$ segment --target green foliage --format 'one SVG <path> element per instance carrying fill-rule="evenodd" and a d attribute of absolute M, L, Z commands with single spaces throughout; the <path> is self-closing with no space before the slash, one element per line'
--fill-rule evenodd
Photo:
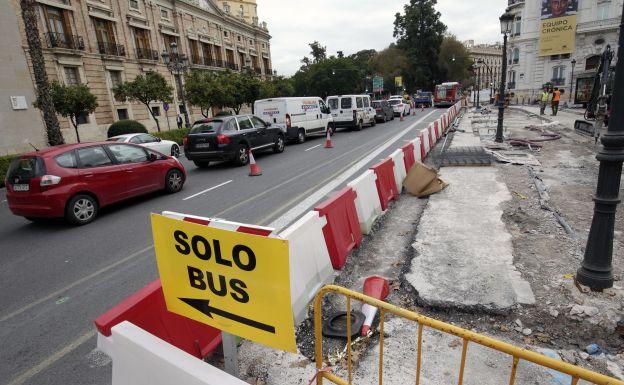
<path fill-rule="evenodd" d="M 148 132 L 145 126 L 139 122 L 134 120 L 119 120 L 109 126 L 107 133 L 107 137 L 109 138 L 120 135 L 135 133 L 146 133 Z"/>
<path fill-rule="evenodd" d="M 153 135 L 165 140 L 170 140 L 175 142 L 182 147 L 183 143 L 183 138 L 188 134 L 189 130 L 185 128 L 177 129 L 159 132 L 160 133 L 154 133 Z"/>
<path fill-rule="evenodd" d="M 411 68 L 409 60 L 405 52 L 394 45 L 392 45 L 381 51 L 370 59 L 370 64 L 371 72 L 384 78 L 384 91 L 387 92 L 396 93 L 394 77 L 400 76 L 405 77 Z"/>
<path fill-rule="evenodd" d="M 296 96 L 314 96 L 325 97 L 329 95 L 343 94 L 347 94 L 355 92 L 361 92 L 363 89 L 365 72 L 356 66 L 352 58 L 343 58 L 331 57 L 329 58 L 300 70 L 294 75 L 292 79 Z"/>
<path fill-rule="evenodd" d="M 444 38 L 440 48 L 440 53 L 438 59 L 438 65 L 442 74 L 444 74 L 444 78 L 441 80 L 456 81 L 461 82 L 464 86 L 468 85 L 471 80 L 471 66 L 473 62 L 466 47 L 452 35 L 446 35 Z M 488 72 L 484 65 L 482 71 L 482 75 Z"/>
<path fill-rule="evenodd" d="M 260 94 L 261 82 L 256 76 L 246 72 L 237 72 L 233 73 L 225 73 L 223 81 L 227 84 L 228 89 L 233 90 L 230 94 L 229 102 L 227 106 L 232 108 L 236 114 L 239 114 L 241 109 L 244 104 L 248 104 L 253 106 L 253 104 L 258 98 Z"/>
<path fill-rule="evenodd" d="M 431 88 L 435 82 L 440 82 L 443 75 L 439 68 L 438 58 L 446 27 L 440 20 L 440 13 L 435 10 L 436 0 L 410 0 L 409 4 L 405 5 L 403 14 L 397 13 L 395 17 L 394 28 L 394 36 L 397 40 L 398 47 L 406 52 L 411 66 L 405 80 L 408 88 Z"/>
<path fill-rule="evenodd" d="M 210 109 L 214 104 L 213 100 L 216 86 L 215 76 L 206 71 L 192 70 L 185 78 L 185 92 L 186 100 L 191 104 L 200 108 L 201 112 L 204 117 L 208 117 L 208 113 Z"/>
<path fill-rule="evenodd" d="M 51 86 L 50 93 L 57 114 L 69 119 L 74 127 L 76 133 L 77 141 L 80 142 L 77 120 L 78 116 L 89 114 L 95 111 L 98 105 L 96 96 L 92 94 L 88 86 L 83 84 L 69 85 L 64 85 L 54 81 Z"/>
<path fill-rule="evenodd" d="M 134 102 L 139 102 L 145 105 L 155 121 L 157 125 L 158 131 L 160 131 L 160 123 L 150 107 L 150 103 L 157 102 L 170 102 L 172 99 L 173 87 L 169 85 L 165 78 L 160 74 L 153 71 L 148 71 L 143 75 L 139 75 L 132 81 L 122 83 L 113 89 L 114 96 L 118 100 L 128 100 Z"/>
<path fill-rule="evenodd" d="M 288 97 L 293 96 L 295 92 L 292 80 L 288 78 L 280 77 L 276 77 L 263 81 L 260 85 L 260 90 L 259 94 L 258 99 L 262 99 L 282 97 Z"/>
<path fill-rule="evenodd" d="M 5 177 L 6 177 L 9 166 L 11 162 L 18 155 L 7 155 L 5 156 L 0 156 L 0 187 L 4 187 L 5 186 L 4 181 Z"/>
<path fill-rule="evenodd" d="M 223 110 L 221 111 L 219 111 L 215 116 L 215 117 L 230 116 L 232 115 L 231 111 Z"/>

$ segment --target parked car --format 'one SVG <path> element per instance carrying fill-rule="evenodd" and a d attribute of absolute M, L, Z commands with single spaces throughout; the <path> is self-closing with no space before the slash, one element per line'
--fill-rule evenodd
<path fill-rule="evenodd" d="M 388 102 L 392 107 L 394 111 L 394 116 L 401 116 L 402 113 L 404 117 L 405 116 L 409 115 L 412 111 L 410 104 L 407 100 L 406 100 L 402 98 L 398 99 L 389 99 Z"/>
<path fill-rule="evenodd" d="M 129 134 L 121 135 L 109 138 L 108 141 L 112 141 L 136 144 L 155 150 L 163 154 L 168 154 L 177 158 L 180 154 L 180 147 L 176 142 L 168 140 L 164 140 L 153 135 L 141 133 Z"/>
<path fill-rule="evenodd" d="M 394 120 L 394 112 L 393 107 L 389 104 L 387 100 L 376 100 L 372 101 L 372 105 L 376 112 L 376 116 L 375 117 L 377 121 L 386 123 L 389 120 Z"/>
<path fill-rule="evenodd" d="M 211 161 L 232 161 L 239 166 L 246 165 L 249 161 L 249 150 L 257 151 L 272 150 L 276 153 L 284 152 L 286 136 L 280 127 L 268 123 L 254 115 L 237 115 L 203 119 L 194 123 L 184 141 L 184 152 L 187 159 L 193 161 L 197 167 L 204 168 L 208 166 Z"/>
<path fill-rule="evenodd" d="M 369 95 L 340 95 L 336 96 L 328 96 L 327 103 L 331 111 L 335 128 L 344 127 L 350 128 L 360 131 L 364 125 L 374 126 L 376 124 L 375 111 L 371 103 Z"/>
<path fill-rule="evenodd" d="M 315 97 L 286 97 L 282 98 L 265 99 L 254 102 L 254 113 L 263 120 L 271 123 L 272 125 L 281 127 L 286 136 L 287 140 L 299 143 L 304 143 L 307 137 L 316 136 L 325 136 L 328 129 L 333 135 L 334 129 L 332 116 L 329 109 L 321 98 Z"/>
<path fill-rule="evenodd" d="M 175 158 L 131 143 L 97 142 L 64 145 L 52 147 L 24 154 L 14 159 L 9 166 L 5 182 L 7 187 L 6 194 L 8 205 L 13 214 L 25 217 L 30 220 L 36 220 L 40 218 L 63 217 L 69 222 L 75 225 L 84 225 L 94 220 L 100 208 L 122 200 L 159 190 L 175 193 L 182 189 L 186 178 L 184 166 Z"/>

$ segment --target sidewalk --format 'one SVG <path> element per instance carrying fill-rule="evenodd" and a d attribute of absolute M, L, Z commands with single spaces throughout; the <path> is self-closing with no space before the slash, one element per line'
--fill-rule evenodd
<path fill-rule="evenodd" d="M 516 105 L 510 107 L 517 110 L 524 111 L 530 114 L 536 115 L 545 122 L 558 122 L 567 128 L 574 129 L 574 122 L 577 120 L 584 120 L 584 114 L 585 110 L 581 109 L 559 109 L 557 116 L 552 116 L 552 111 L 550 106 L 546 106 L 545 115 L 540 116 L 540 108 L 536 105 Z"/>

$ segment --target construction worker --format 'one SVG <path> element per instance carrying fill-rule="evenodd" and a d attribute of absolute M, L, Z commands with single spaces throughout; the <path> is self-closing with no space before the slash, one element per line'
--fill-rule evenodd
<path fill-rule="evenodd" d="M 545 111 L 548 101 L 549 97 L 549 93 L 547 88 L 545 87 L 542 92 L 541 94 L 540 103 L 540 115 L 545 115 Z"/>
<path fill-rule="evenodd" d="M 552 116 L 556 116 L 558 111 L 559 104 L 561 95 L 561 91 L 557 88 L 555 88 L 553 92 L 552 102 L 551 106 L 552 110 Z"/>

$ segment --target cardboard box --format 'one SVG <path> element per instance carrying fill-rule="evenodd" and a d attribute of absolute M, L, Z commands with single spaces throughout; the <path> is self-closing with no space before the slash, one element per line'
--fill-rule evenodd
<path fill-rule="evenodd" d="M 409 171 L 403 183 L 404 188 L 411 194 L 418 197 L 425 197 L 443 190 L 443 189 L 449 185 L 439 179 L 437 171 L 417 161 Z"/>

